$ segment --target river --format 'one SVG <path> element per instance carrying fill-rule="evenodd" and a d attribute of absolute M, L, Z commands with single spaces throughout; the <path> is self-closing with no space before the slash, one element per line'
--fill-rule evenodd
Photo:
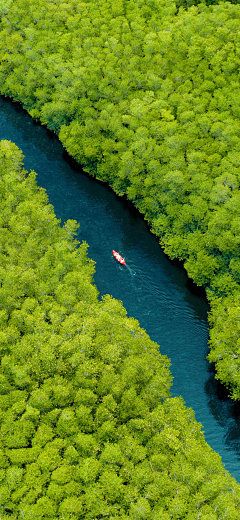
<path fill-rule="evenodd" d="M 206 439 L 212 448 L 220 454 L 227 470 L 240 482 L 240 423 L 239 416 L 240 406 L 228 399 L 225 390 L 214 378 L 214 368 L 207 363 L 208 339 L 207 314 L 209 307 L 203 293 L 196 288 L 188 279 L 183 268 L 177 264 L 170 261 L 163 253 L 156 238 L 150 232 L 145 222 L 130 202 L 117 196 L 106 186 L 85 174 L 77 164 L 67 155 L 57 137 L 32 119 L 18 104 L 4 98 L 0 98 L 0 138 L 12 141 L 22 150 L 25 156 L 24 164 L 27 170 L 33 169 L 38 173 L 37 180 L 38 184 L 46 189 L 51 204 L 53 204 L 56 215 L 64 221 L 71 218 L 80 222 L 79 240 L 86 240 L 89 245 L 89 256 L 96 261 L 95 282 L 101 295 L 108 293 L 122 301 L 129 315 L 136 318 L 154 341 L 160 345 L 160 351 L 171 359 L 173 379 L 172 395 L 182 395 L 187 405 L 194 409 L 197 420 L 202 423 Z M 120 266 L 112 256 L 112 248 L 118 251 L 126 258 L 127 266 Z"/>

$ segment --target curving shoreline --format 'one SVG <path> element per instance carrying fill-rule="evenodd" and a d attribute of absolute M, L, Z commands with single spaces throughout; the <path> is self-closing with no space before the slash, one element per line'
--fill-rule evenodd
<path fill-rule="evenodd" d="M 144 517 L 154 520 L 156 515 L 168 520 L 175 514 L 181 518 L 195 518 L 198 513 L 238 520 L 240 503 L 240 487 L 223 467 L 220 458 L 207 444 L 191 409 L 185 407 L 181 398 L 169 398 L 170 377 L 167 358 L 159 353 L 158 347 L 139 326 L 137 320 L 126 318 L 126 312 L 121 303 L 106 295 L 99 303 L 96 289 L 91 282 L 94 268 L 86 253 L 86 242 L 78 246 L 74 238 L 77 228 L 76 221 L 68 220 L 61 229 L 44 190 L 36 185 L 34 172 L 28 173 L 22 167 L 22 154 L 14 144 L 5 140 L 0 142 L 1 182 L 1 347 L 2 351 L 1 376 L 1 495 L 4 520 L 13 519 L 22 514 L 29 520 L 34 516 L 42 518 L 47 512 L 49 519 L 69 515 L 73 518 L 94 518 L 107 510 L 116 518 L 138 515 L 142 510 Z M 181 488 L 180 501 L 177 491 Z"/>
<path fill-rule="evenodd" d="M 30 8 L 27 13 L 22 1 L 7 5 L 2 15 L 0 36 L 5 45 L 0 56 L 1 64 L 0 76 L 1 93 L 20 101 L 30 114 L 56 132 L 70 154 L 83 164 L 86 171 L 109 183 L 118 194 L 126 193 L 147 220 L 170 258 L 182 258 L 189 276 L 198 284 L 205 286 L 211 306 L 210 359 L 216 365 L 216 377 L 226 384 L 233 399 L 238 400 L 240 394 L 237 309 L 239 305 L 239 228 L 238 221 L 240 209 L 238 163 L 239 132 L 238 111 L 239 81 L 236 55 L 239 43 L 240 10 L 238 5 L 224 4 L 206 7 L 202 5 L 175 14 L 174 3 L 154 1 L 145 5 L 131 1 L 113 8 L 112 2 L 88 3 L 80 8 L 74 0 L 66 7 L 64 2 L 42 2 L 40 11 L 32 0 L 28 0 Z M 105 19 L 103 26 L 98 13 Z"/>
<path fill-rule="evenodd" d="M 98 263 L 94 278 L 101 295 L 109 293 L 123 302 L 129 316 L 134 316 L 155 342 L 161 345 L 161 352 L 171 359 L 171 372 L 174 377 L 172 389 L 172 396 L 182 395 L 187 406 L 194 409 L 197 421 L 204 425 L 205 438 L 212 449 L 220 454 L 227 470 L 239 481 L 240 477 L 239 468 L 239 413 L 238 404 L 227 398 L 226 390 L 214 379 L 214 372 L 205 358 L 207 354 L 207 302 L 189 289 L 189 281 L 184 270 L 167 259 L 145 222 L 131 203 L 121 198 L 116 197 L 113 191 L 105 185 L 88 176 L 63 150 L 62 145 L 54 134 L 33 120 L 19 104 L 2 97 L 0 118 L 1 128 L 1 138 L 15 142 L 25 155 L 24 161 L 26 169 L 37 171 L 39 184 L 45 188 L 54 207 L 57 217 L 65 221 L 71 217 L 81 223 L 79 238 L 86 240 L 89 245 L 89 256 Z M 134 272 L 117 270 L 109 252 L 109 244 L 117 244 L 118 249 L 128 258 L 128 263 Z M 96 215 L 101 215 L 100 219 L 96 223 Z M 198 369 L 198 377 L 196 377 L 196 365 Z"/>

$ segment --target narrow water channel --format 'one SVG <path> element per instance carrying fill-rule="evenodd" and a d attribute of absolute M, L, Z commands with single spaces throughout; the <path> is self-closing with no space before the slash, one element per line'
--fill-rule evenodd
<path fill-rule="evenodd" d="M 195 411 L 196 419 L 202 423 L 206 439 L 210 446 L 220 454 L 227 470 L 240 482 L 240 406 L 231 402 L 227 397 L 223 387 L 214 380 L 213 368 L 207 363 L 208 342 L 207 313 L 209 309 L 206 299 L 198 293 L 191 284 L 182 268 L 169 261 L 163 253 L 156 238 L 151 234 L 145 222 L 130 203 L 117 197 L 110 189 L 83 173 L 78 165 L 66 154 L 57 138 L 45 128 L 34 122 L 28 114 L 16 103 L 0 97 L 0 139 L 7 139 L 15 142 L 25 155 L 25 166 L 27 170 L 34 169 L 38 174 L 37 183 L 46 189 L 57 216 L 64 221 L 71 218 L 80 222 L 79 239 L 87 241 L 89 245 L 89 256 L 96 261 L 95 282 L 101 294 L 108 293 L 121 300 L 126 308 L 129 316 L 135 317 L 153 340 L 159 344 L 161 352 L 171 358 L 173 379 L 172 394 L 183 396 L 187 406 L 191 406 Z M 119 265 L 111 254 L 112 249 L 118 250 L 127 261 L 127 267 Z"/>

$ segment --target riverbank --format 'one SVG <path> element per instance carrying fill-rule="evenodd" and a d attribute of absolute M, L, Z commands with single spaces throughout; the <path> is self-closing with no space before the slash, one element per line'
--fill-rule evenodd
<path fill-rule="evenodd" d="M 211 305 L 210 360 L 215 362 L 217 377 L 226 384 L 232 397 L 237 400 L 240 396 L 237 311 L 239 304 L 239 186 L 238 163 L 239 131 L 237 101 L 239 90 L 236 50 L 238 45 L 240 12 L 239 6 L 230 4 L 208 7 L 201 5 L 175 15 L 174 4 L 154 2 L 150 6 L 132 2 L 114 7 L 111 1 L 100 3 L 97 7 L 91 2 L 80 6 L 75 2 L 42 3 L 40 9 L 30 0 L 28 10 L 20 0 L 4 8 L 1 21 L 1 39 L 4 43 L 1 53 L 1 93 L 19 100 L 31 115 L 56 132 L 70 154 L 80 162 L 89 173 L 109 183 L 118 194 L 126 193 L 128 197 L 144 215 L 169 257 L 182 259 L 188 274 L 196 283 L 205 287 Z"/>
<path fill-rule="evenodd" d="M 28 520 L 47 516 L 50 520 L 63 517 L 94 519 L 108 511 L 112 518 L 127 518 L 142 515 L 150 520 L 160 516 L 166 520 L 176 517 L 194 519 L 201 513 L 202 518 L 239 519 L 240 487 L 223 467 L 220 458 L 207 444 L 191 409 L 185 407 L 181 398 L 170 398 L 169 393 L 171 382 L 168 359 L 159 353 L 159 348 L 139 326 L 138 321 L 128 317 L 121 303 L 108 296 L 98 302 L 96 287 L 92 283 L 94 265 L 86 255 L 87 243 L 79 245 L 74 238 L 78 223 L 70 220 L 61 228 L 44 190 L 37 186 L 34 172 L 28 173 L 22 166 L 23 156 L 17 147 L 8 141 L 0 141 L 1 185 L 1 299 L 1 411 L 1 494 L 3 520 L 15 520 L 21 514 Z"/>

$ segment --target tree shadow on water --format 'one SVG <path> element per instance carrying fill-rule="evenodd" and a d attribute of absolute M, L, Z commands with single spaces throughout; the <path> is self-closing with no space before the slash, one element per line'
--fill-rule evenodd
<path fill-rule="evenodd" d="M 240 459 L 240 402 L 231 400 L 227 388 L 219 381 L 215 379 L 215 373 L 214 364 L 209 364 L 209 378 L 205 385 L 205 391 L 208 398 L 208 405 L 212 414 L 220 427 L 224 428 L 225 433 L 224 438 L 225 443 L 228 448 L 235 451 Z"/>

